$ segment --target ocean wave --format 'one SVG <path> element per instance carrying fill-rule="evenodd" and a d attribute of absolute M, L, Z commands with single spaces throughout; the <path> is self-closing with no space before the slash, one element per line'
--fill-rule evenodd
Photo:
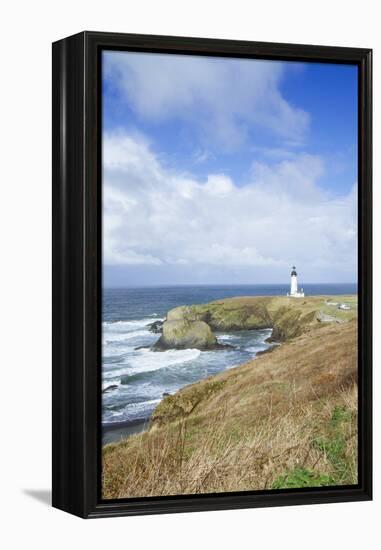
<path fill-rule="evenodd" d="M 126 321 L 104 322 L 103 325 L 102 338 L 105 355 L 117 355 L 123 353 L 123 351 L 119 349 L 114 349 L 110 348 L 110 344 L 116 343 L 117 344 L 122 343 L 125 341 L 152 336 L 152 334 L 148 329 L 147 325 L 159 319 L 156 318 L 148 317 L 143 319 L 131 321 Z M 131 351 L 126 348 L 126 352 Z"/>
<path fill-rule="evenodd" d="M 200 350 L 191 348 L 193 349 L 178 350 L 156 351 L 152 351 L 148 349 L 139 350 L 140 353 L 128 358 L 128 362 L 131 367 L 131 374 L 137 374 L 135 373 L 159 370 L 166 367 L 183 364 L 195 359 L 201 354 Z"/>
<path fill-rule="evenodd" d="M 138 327 L 142 328 L 149 324 L 159 320 L 165 320 L 154 316 L 153 317 L 149 317 L 141 319 L 135 320 L 131 320 L 105 321 L 102 323 L 103 329 L 111 332 L 118 332 L 122 331 L 127 332 L 136 330 Z"/>
<path fill-rule="evenodd" d="M 131 403 L 126 405 L 123 409 L 117 410 L 107 410 L 104 415 L 102 423 L 105 424 L 109 424 L 116 423 L 122 421 L 126 421 L 135 420 L 141 418 L 146 418 L 152 411 L 158 403 L 160 403 L 161 399 L 153 399 L 149 400 L 136 403 Z"/>
<path fill-rule="evenodd" d="M 124 415 L 124 411 L 113 411 L 109 410 L 108 409 L 107 414 L 104 415 L 104 422 L 109 423 L 120 421 Z"/>
<path fill-rule="evenodd" d="M 155 398 L 157 399 L 153 399 L 141 402 L 133 403 L 127 405 L 124 410 L 125 411 L 131 410 L 132 411 L 138 411 L 145 410 L 153 405 L 160 403 L 161 399 L 159 398 Z"/>
<path fill-rule="evenodd" d="M 115 380 L 119 379 L 120 381 L 120 378 L 129 374 L 131 370 L 127 365 L 123 366 L 124 365 L 117 364 L 116 368 L 112 368 L 112 367 L 107 370 L 104 370 L 102 374 L 102 379 L 106 382 L 111 383 Z"/>
<path fill-rule="evenodd" d="M 103 346 L 113 342 L 123 342 L 123 341 L 142 336 L 147 336 L 145 335 L 150 334 L 148 329 L 144 330 L 140 329 L 138 330 L 132 331 L 125 333 L 111 333 L 103 334 Z"/>
<path fill-rule="evenodd" d="M 144 349 L 138 351 L 124 359 L 125 364 L 118 363 L 115 367 L 109 364 L 108 368 L 103 370 L 103 377 L 104 381 L 110 383 L 119 376 L 121 381 L 125 377 L 123 384 L 127 384 L 128 377 L 131 377 L 130 381 L 138 379 L 140 374 L 145 374 L 170 367 L 184 365 L 196 359 L 200 355 L 201 351 L 196 349 L 174 350 L 169 350 L 161 352 L 153 352 L 148 349 Z"/>
<path fill-rule="evenodd" d="M 109 366 L 107 362 L 108 359 L 115 361 L 117 357 L 121 362 L 127 354 L 134 352 L 136 345 L 129 346 L 125 345 L 124 346 L 118 345 L 113 345 L 113 342 L 107 342 L 109 343 L 104 343 L 103 348 L 103 368 L 108 368 Z M 111 365 L 112 367 L 112 362 Z"/>

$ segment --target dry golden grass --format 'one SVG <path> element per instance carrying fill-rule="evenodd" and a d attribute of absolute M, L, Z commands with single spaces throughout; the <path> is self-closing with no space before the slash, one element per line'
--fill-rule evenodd
<path fill-rule="evenodd" d="M 117 444 L 107 445 L 103 451 L 103 498 L 118 498 L 254 490 L 299 486 L 357 484 L 357 325 L 355 320 L 344 324 L 324 327 L 294 340 L 246 364 L 190 386 L 163 400 L 154 413 L 150 430 Z"/>
<path fill-rule="evenodd" d="M 193 440 L 193 430 L 186 420 L 141 436 L 134 436 L 128 443 L 107 447 L 104 452 L 103 484 L 104 498 L 125 498 L 132 497 L 255 490 L 271 488 L 276 479 L 298 468 L 313 472 L 319 480 L 322 474 L 329 476 L 333 484 L 355 484 L 357 480 L 357 429 L 356 410 L 357 399 L 355 387 L 338 392 L 334 397 L 291 409 L 281 417 L 271 417 L 255 429 L 242 433 L 239 439 L 231 433 L 224 418 L 217 416 L 211 420 L 196 446 Z M 339 437 L 345 441 L 345 445 L 337 460 L 344 464 L 339 471 L 331 461 L 327 449 L 318 444 L 321 438 L 335 442 L 330 436 L 332 419 L 335 411 L 342 411 L 349 415 L 350 421 L 346 423 Z"/>

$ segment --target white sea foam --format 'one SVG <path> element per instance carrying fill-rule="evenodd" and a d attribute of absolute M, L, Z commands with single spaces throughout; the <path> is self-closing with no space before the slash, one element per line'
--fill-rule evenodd
<path fill-rule="evenodd" d="M 134 351 L 136 346 L 122 346 L 118 345 L 118 346 L 113 345 L 113 343 L 107 342 L 108 343 L 104 343 L 103 354 L 104 358 L 118 357 L 122 357 Z M 107 361 L 102 364 L 104 368 L 108 366 Z"/>
<path fill-rule="evenodd" d="M 129 321 L 105 322 L 103 324 L 103 347 L 104 345 L 106 355 L 117 355 L 121 353 L 121 350 L 114 349 L 114 351 L 110 353 L 109 344 L 127 341 L 136 338 L 140 338 L 153 335 L 148 329 L 147 325 L 159 319 L 150 317 L 139 320 Z"/>
<path fill-rule="evenodd" d="M 103 344 L 105 345 L 109 343 L 116 342 L 120 342 L 134 338 L 142 336 L 147 336 L 145 335 L 150 334 L 148 330 L 134 330 L 136 331 L 132 331 L 125 333 L 118 333 L 120 332 L 112 333 L 104 333 L 103 336 Z"/>
<path fill-rule="evenodd" d="M 113 411 L 109 410 L 108 412 L 107 410 L 107 422 L 110 423 L 113 421 L 120 421 L 124 414 L 124 411 Z"/>
<path fill-rule="evenodd" d="M 129 374 L 132 374 L 157 370 L 167 367 L 186 363 L 195 359 L 200 355 L 201 351 L 196 349 L 174 350 L 170 350 L 158 352 L 159 351 L 151 351 L 147 349 L 139 350 L 140 353 L 128 358 L 128 362 L 131 367 Z"/>
<path fill-rule="evenodd" d="M 142 328 L 153 322 L 161 320 L 156 317 L 151 317 L 145 318 L 139 320 L 123 321 L 121 320 L 113 322 L 106 322 L 108 321 L 102 322 L 103 330 L 107 332 L 127 332 L 134 331 L 138 328 Z"/>
<path fill-rule="evenodd" d="M 142 415 L 146 416 L 159 402 L 160 404 L 161 399 L 153 399 L 151 400 L 145 401 L 138 403 L 132 403 L 127 405 L 122 409 L 117 411 L 113 410 L 108 410 L 105 419 L 107 423 L 119 422 L 122 420 L 130 420 L 138 418 L 142 416 Z"/>
<path fill-rule="evenodd" d="M 142 411 L 153 405 L 160 403 L 161 399 L 151 399 L 153 400 L 143 401 L 145 402 L 132 403 L 126 406 L 124 410 L 126 411 L 130 410 L 135 412 Z"/>
<path fill-rule="evenodd" d="M 126 368 L 116 368 L 105 371 L 105 369 L 102 374 L 103 382 L 109 384 L 114 383 L 112 379 L 116 379 L 121 376 L 128 374 L 126 370 Z M 118 380 L 118 383 L 120 383 L 120 380 Z"/>
<path fill-rule="evenodd" d="M 137 374 L 145 372 L 153 372 L 168 367 L 185 364 L 197 358 L 201 353 L 198 349 L 171 350 L 160 352 L 154 352 L 147 349 L 135 351 L 134 355 L 129 355 L 124 358 L 124 363 L 119 363 L 114 366 L 110 365 L 103 369 L 103 380 L 108 383 L 119 377 Z"/>

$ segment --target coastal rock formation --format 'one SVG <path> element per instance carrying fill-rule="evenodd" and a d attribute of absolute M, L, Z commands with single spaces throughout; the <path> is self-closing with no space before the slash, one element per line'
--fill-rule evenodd
<path fill-rule="evenodd" d="M 202 350 L 206 350 L 215 349 L 219 347 L 217 340 L 209 325 L 203 321 L 189 321 L 185 319 L 179 319 L 177 320 L 169 320 L 164 322 L 161 336 L 153 347 L 154 350 L 181 349 L 194 348 Z"/>
<path fill-rule="evenodd" d="M 324 297 L 309 297 L 299 301 L 289 297 L 272 297 L 239 297 L 216 301 L 206 304 L 176 307 L 167 313 L 167 322 L 176 322 L 187 321 L 187 330 L 191 330 L 192 323 L 199 322 L 206 323 L 212 330 L 219 331 L 251 330 L 272 328 L 273 332 L 269 340 L 273 342 L 284 342 L 297 337 L 320 325 L 322 321 L 336 323 L 352 319 L 356 316 L 355 310 L 343 312 L 336 310 L 334 318 L 331 310 L 327 313 L 327 308 Z"/>
<path fill-rule="evenodd" d="M 207 304 L 187 306 L 180 306 L 169 311 L 167 315 L 167 320 L 176 320 L 185 319 L 189 321 L 196 321 L 200 320 L 206 322 L 213 330 L 247 330 L 271 327 L 272 321 L 266 306 L 266 299 L 256 297 L 254 302 L 235 302 L 230 299 Z"/>

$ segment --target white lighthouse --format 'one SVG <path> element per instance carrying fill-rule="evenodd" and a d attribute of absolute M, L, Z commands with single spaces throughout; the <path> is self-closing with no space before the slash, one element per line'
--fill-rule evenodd
<path fill-rule="evenodd" d="M 300 292 L 298 292 L 297 274 L 295 265 L 293 267 L 291 273 L 290 293 L 287 294 L 287 296 L 299 298 L 304 296 L 304 291 L 302 288 Z"/>

